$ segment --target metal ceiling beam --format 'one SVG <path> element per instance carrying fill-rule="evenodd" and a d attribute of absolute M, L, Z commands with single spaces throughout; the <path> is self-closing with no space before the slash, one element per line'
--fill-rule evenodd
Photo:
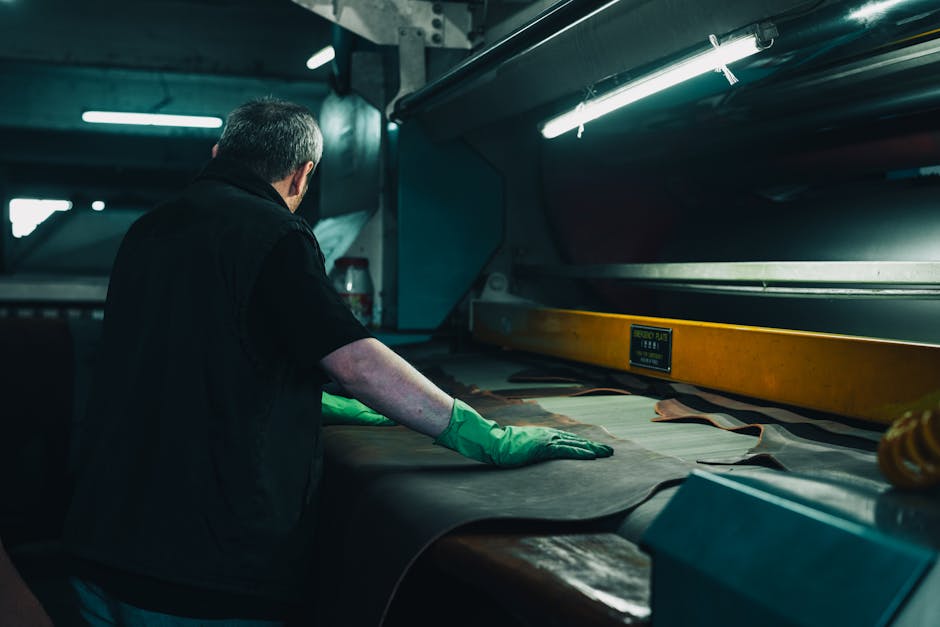
<path fill-rule="evenodd" d="M 444 48 L 469 49 L 472 43 L 468 36 L 472 29 L 472 14 L 468 3 L 419 0 L 292 0 L 297 4 L 354 33 L 373 43 L 381 45 L 398 45 L 402 29 L 416 29 L 422 31 L 428 48 Z"/>

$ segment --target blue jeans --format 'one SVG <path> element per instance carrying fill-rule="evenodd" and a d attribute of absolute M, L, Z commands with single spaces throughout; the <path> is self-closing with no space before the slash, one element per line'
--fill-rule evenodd
<path fill-rule="evenodd" d="M 143 609 L 121 602 L 111 597 L 97 585 L 82 579 L 71 577 L 69 583 L 78 600 L 81 618 L 91 627 L 284 627 L 284 623 L 279 621 L 235 619 L 200 619 L 179 617 Z"/>

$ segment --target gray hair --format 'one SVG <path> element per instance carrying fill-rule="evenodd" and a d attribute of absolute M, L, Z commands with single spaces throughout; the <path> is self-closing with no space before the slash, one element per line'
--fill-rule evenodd
<path fill-rule="evenodd" d="M 230 113 L 218 144 L 218 154 L 237 161 L 270 183 L 281 180 L 310 160 L 317 166 L 322 155 L 323 138 L 314 116 L 306 107 L 272 98 L 264 98 L 247 102 Z"/>

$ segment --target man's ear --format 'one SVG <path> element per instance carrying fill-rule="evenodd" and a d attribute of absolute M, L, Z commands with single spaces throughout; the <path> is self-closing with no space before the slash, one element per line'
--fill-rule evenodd
<path fill-rule="evenodd" d="M 218 143 L 214 144 L 211 150 L 211 155 L 213 159 L 217 157 L 218 151 Z"/>
<path fill-rule="evenodd" d="M 308 161 L 300 167 L 295 170 L 291 177 L 289 193 L 290 196 L 295 196 L 300 194 L 304 191 L 307 178 L 312 171 L 314 166 L 313 161 Z"/>

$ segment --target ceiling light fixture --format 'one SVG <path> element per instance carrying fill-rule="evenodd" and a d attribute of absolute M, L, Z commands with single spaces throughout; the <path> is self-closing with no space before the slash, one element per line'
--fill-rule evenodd
<path fill-rule="evenodd" d="M 56 212 L 69 211 L 73 205 L 71 201 L 54 199 L 14 198 L 9 201 L 9 218 L 12 225 L 12 233 L 14 237 L 19 238 L 30 235 L 38 226 Z"/>
<path fill-rule="evenodd" d="M 82 120 L 88 123 L 135 125 L 177 127 L 204 128 L 221 128 L 223 121 L 220 117 L 164 114 L 157 114 L 107 111 L 85 111 L 82 115 Z"/>
<path fill-rule="evenodd" d="M 723 72 L 731 83 L 736 81 L 725 66 L 757 53 L 770 45 L 761 41 L 757 34 L 751 34 L 718 44 L 714 39 L 711 49 L 672 64 L 638 79 L 629 82 L 606 93 L 582 103 L 565 113 L 550 119 L 541 125 L 541 133 L 546 138 L 554 138 L 620 108 L 711 71 Z"/>
<path fill-rule="evenodd" d="M 306 67 L 311 70 L 316 69 L 332 61 L 335 57 L 335 49 L 331 46 L 327 46 L 312 55 L 306 62 Z"/>

